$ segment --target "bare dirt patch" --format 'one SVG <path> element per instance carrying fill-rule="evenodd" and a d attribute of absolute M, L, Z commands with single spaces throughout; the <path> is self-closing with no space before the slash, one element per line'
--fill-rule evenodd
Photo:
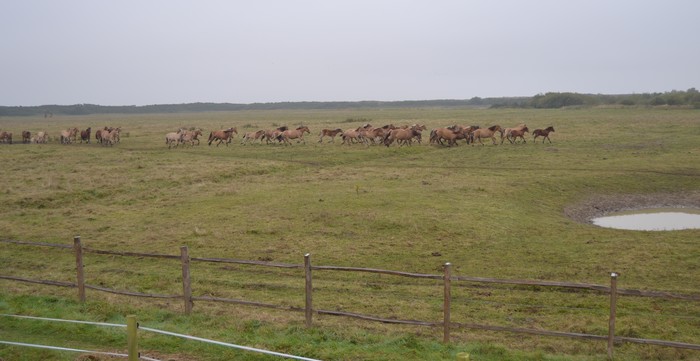
<path fill-rule="evenodd" d="M 689 208 L 700 209 L 700 191 L 695 192 L 679 193 L 625 194 L 603 195 L 592 196 L 580 202 L 569 206 L 564 209 L 564 214 L 575 221 L 583 223 L 591 223 L 591 219 L 603 216 L 613 212 L 651 208 Z"/>

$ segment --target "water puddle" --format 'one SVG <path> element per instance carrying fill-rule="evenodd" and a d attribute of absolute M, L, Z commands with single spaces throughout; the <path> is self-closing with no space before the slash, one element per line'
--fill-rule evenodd
<path fill-rule="evenodd" d="M 591 219 L 594 224 L 602 227 L 629 230 L 662 231 L 690 229 L 700 229 L 700 210 L 696 209 L 680 208 L 659 208 L 655 209 L 645 209 L 613 213 L 606 216 Z"/>

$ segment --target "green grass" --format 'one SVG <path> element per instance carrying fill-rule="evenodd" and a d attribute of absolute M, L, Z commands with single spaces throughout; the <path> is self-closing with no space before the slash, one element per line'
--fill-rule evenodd
<path fill-rule="evenodd" d="M 63 128 L 122 126 L 122 143 L 108 148 L 94 144 L 0 145 L 0 159 L 4 160 L 0 193 L 0 238 L 68 244 L 79 234 L 86 246 L 101 249 L 178 254 L 180 245 L 188 245 L 192 257 L 221 257 L 301 264 L 305 253 L 311 253 L 314 265 L 339 265 L 439 274 L 445 261 L 453 263 L 455 275 L 607 284 L 610 270 L 621 273 L 618 287 L 698 294 L 698 231 L 646 232 L 611 230 L 575 222 L 563 214 L 565 206 L 587 199 L 618 194 L 700 192 L 700 114 L 697 110 L 635 109 L 495 110 L 449 108 L 292 111 L 255 111 L 129 116 L 110 115 L 43 118 L 0 117 L 0 128 L 14 132 L 46 130 L 54 138 Z M 136 313 L 147 326 L 312 357 L 353 360 L 453 359 L 456 352 L 469 351 L 475 360 L 604 360 L 605 343 L 455 329 L 452 345 L 441 345 L 441 329 L 393 326 L 326 316 L 316 317 L 313 329 L 304 329 L 302 313 L 198 302 L 191 317 L 183 316 L 181 303 L 136 299 L 88 291 L 87 305 L 74 303 L 75 291 L 0 280 L 0 312 L 82 319 L 121 321 L 126 314 Z M 607 333 L 607 299 L 601 294 L 520 287 L 485 287 L 454 282 L 452 321 L 601 334 Z M 320 272 L 314 274 L 314 304 L 317 308 L 430 321 L 441 320 L 441 284 L 386 276 Z M 532 129 L 554 125 L 553 144 L 439 147 L 432 146 L 394 147 L 316 143 L 320 128 L 355 128 L 347 119 L 362 119 L 375 125 L 425 123 L 429 129 L 452 124 L 513 125 L 524 122 Z M 192 263 L 193 293 L 303 307 L 303 272 Z M 618 334 L 700 344 L 700 308 L 696 303 L 622 297 L 619 304 Z M 181 293 L 177 261 L 87 255 L 85 268 L 88 283 L 118 289 L 165 294 Z M 205 132 L 236 125 L 240 132 L 304 123 L 313 130 L 304 146 L 240 145 L 240 136 L 229 146 L 167 149 L 163 136 L 180 127 L 202 126 Z M 70 251 L 2 244 L 2 274 L 73 282 L 74 262 Z M 124 350 L 120 337 L 109 332 L 2 319 L 0 339 L 49 340 L 53 344 L 83 348 Z M 188 344 L 183 349 L 163 337 L 151 337 L 144 347 L 166 354 L 186 354 L 202 360 L 231 359 L 218 348 Z M 636 345 L 617 346 L 616 360 L 699 358 L 697 352 Z M 0 357 L 7 359 L 75 359 L 75 355 L 57 355 L 0 346 Z M 237 351 L 235 358 L 261 359 Z"/>

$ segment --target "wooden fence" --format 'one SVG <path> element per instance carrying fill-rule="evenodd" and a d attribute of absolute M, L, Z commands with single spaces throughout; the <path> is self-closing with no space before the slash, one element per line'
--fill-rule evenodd
<path fill-rule="evenodd" d="M 443 342 L 449 342 L 451 329 L 459 328 L 520 333 L 535 335 L 576 338 L 603 341 L 607 342 L 608 357 L 612 359 L 615 342 L 625 342 L 696 350 L 700 350 L 700 345 L 669 341 L 649 339 L 615 336 L 615 328 L 617 301 L 619 295 L 682 300 L 692 302 L 700 301 L 700 295 L 626 289 L 617 288 L 617 273 L 610 273 L 610 286 L 592 284 L 530 280 L 499 279 L 459 276 L 452 274 L 452 265 L 448 263 L 444 264 L 444 274 L 424 274 L 378 269 L 332 266 L 312 266 L 310 253 L 305 255 L 303 264 L 289 264 L 259 261 L 218 258 L 208 258 L 190 257 L 186 246 L 180 247 L 180 255 L 173 255 L 100 250 L 83 246 L 80 237 L 76 235 L 73 246 L 58 244 L 9 240 L 0 240 L 0 242 L 12 244 L 72 249 L 75 255 L 76 269 L 76 283 L 33 279 L 4 275 L 0 275 L 0 279 L 47 285 L 77 288 L 79 301 L 86 302 L 86 289 L 129 296 L 168 299 L 182 299 L 184 306 L 184 313 L 192 313 L 194 301 L 220 302 L 301 312 L 305 313 L 305 323 L 308 328 L 312 326 L 314 314 L 340 316 L 385 323 L 437 327 L 441 327 L 443 332 Z M 598 335 L 535 329 L 506 327 L 480 324 L 451 322 L 451 290 L 453 281 L 463 281 L 474 283 L 520 285 L 590 290 L 608 294 L 610 300 L 608 330 L 607 335 Z M 362 314 L 313 308 L 313 282 L 312 271 L 362 272 L 439 281 L 443 283 L 443 318 L 439 321 L 426 321 L 391 319 Z M 190 262 L 225 263 L 252 265 L 264 267 L 303 269 L 305 276 L 305 308 L 226 298 L 206 296 L 194 296 L 191 287 Z M 84 275 L 83 258 L 85 253 L 134 257 L 148 257 L 180 260 L 182 275 L 182 294 L 174 295 L 150 294 L 118 290 L 86 284 Z"/>

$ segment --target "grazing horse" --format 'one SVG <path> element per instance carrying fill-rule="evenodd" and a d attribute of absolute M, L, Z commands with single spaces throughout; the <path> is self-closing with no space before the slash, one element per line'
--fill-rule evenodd
<path fill-rule="evenodd" d="M 245 133 L 242 138 L 241 144 L 244 145 L 248 143 L 249 141 L 252 142 L 258 140 L 262 141 L 262 137 L 263 138 L 265 134 L 265 130 L 257 130 L 259 131 Z"/>
<path fill-rule="evenodd" d="M 63 130 L 61 133 L 60 138 L 61 144 L 71 144 L 76 139 L 78 132 L 78 128 L 70 128 L 72 129 Z"/>
<path fill-rule="evenodd" d="M 26 130 L 25 130 L 23 131 L 22 132 L 22 142 L 26 144 L 29 143 L 30 143 L 31 137 L 31 132 Z"/>
<path fill-rule="evenodd" d="M 1 143 L 5 143 L 12 144 L 12 132 L 2 131 L 0 133 L 0 141 Z"/>
<path fill-rule="evenodd" d="M 302 142 L 305 144 L 305 141 L 303 137 L 304 133 L 310 134 L 310 129 L 306 126 L 301 126 L 293 130 L 287 130 L 283 131 L 278 135 L 278 139 L 287 145 L 292 143 L 289 142 L 290 139 L 297 139 L 297 143 Z"/>
<path fill-rule="evenodd" d="M 385 136 L 383 140 L 384 145 L 389 147 L 395 139 L 400 146 L 407 145 L 411 145 L 413 138 L 417 138 L 420 143 L 421 136 L 421 127 L 413 126 L 407 129 L 400 128 L 391 130 Z"/>
<path fill-rule="evenodd" d="M 501 136 L 501 144 L 503 144 L 504 140 L 505 139 L 509 139 L 511 131 L 516 130 L 516 131 L 520 131 L 527 127 L 525 123 L 523 123 L 511 128 L 506 128 L 502 131 Z"/>
<path fill-rule="evenodd" d="M 228 146 L 232 139 L 232 134 L 238 134 L 236 127 L 232 127 L 234 128 L 230 128 L 223 130 L 219 130 L 211 132 L 208 139 L 208 145 L 211 146 L 211 144 L 214 140 L 218 140 L 217 147 L 223 142 Z"/>
<path fill-rule="evenodd" d="M 323 129 L 319 134 L 319 143 L 322 143 L 323 138 L 325 137 L 329 137 L 332 139 L 328 142 L 330 143 L 334 142 L 335 136 L 336 136 L 344 131 L 343 130 L 339 128 L 335 128 L 337 129 Z"/>
<path fill-rule="evenodd" d="M 91 127 L 89 127 L 85 130 L 80 132 L 81 136 L 81 143 L 84 141 L 86 141 L 89 145 L 90 141 L 91 131 Z"/>
<path fill-rule="evenodd" d="M 524 134 L 530 131 L 526 125 L 525 127 L 519 130 L 513 129 L 511 130 L 509 134 L 505 136 L 513 145 L 516 142 L 517 138 L 521 138 L 523 141 L 523 143 L 526 143 L 526 139 L 524 138 Z"/>
<path fill-rule="evenodd" d="M 538 135 L 543 137 L 543 142 L 544 144 L 545 140 L 549 140 L 551 144 L 551 140 L 549 137 L 549 133 L 551 132 L 555 132 L 553 126 L 550 126 L 545 129 L 537 129 L 532 133 L 534 137 L 533 142 L 537 139 Z"/>
<path fill-rule="evenodd" d="M 495 132 L 501 132 L 501 134 L 503 130 L 499 125 L 495 125 L 488 128 L 481 128 L 474 131 L 472 135 L 474 139 L 472 145 L 478 140 L 480 144 L 484 145 L 481 139 L 487 138 L 491 138 L 494 145 L 497 145 L 496 141 Z"/>

